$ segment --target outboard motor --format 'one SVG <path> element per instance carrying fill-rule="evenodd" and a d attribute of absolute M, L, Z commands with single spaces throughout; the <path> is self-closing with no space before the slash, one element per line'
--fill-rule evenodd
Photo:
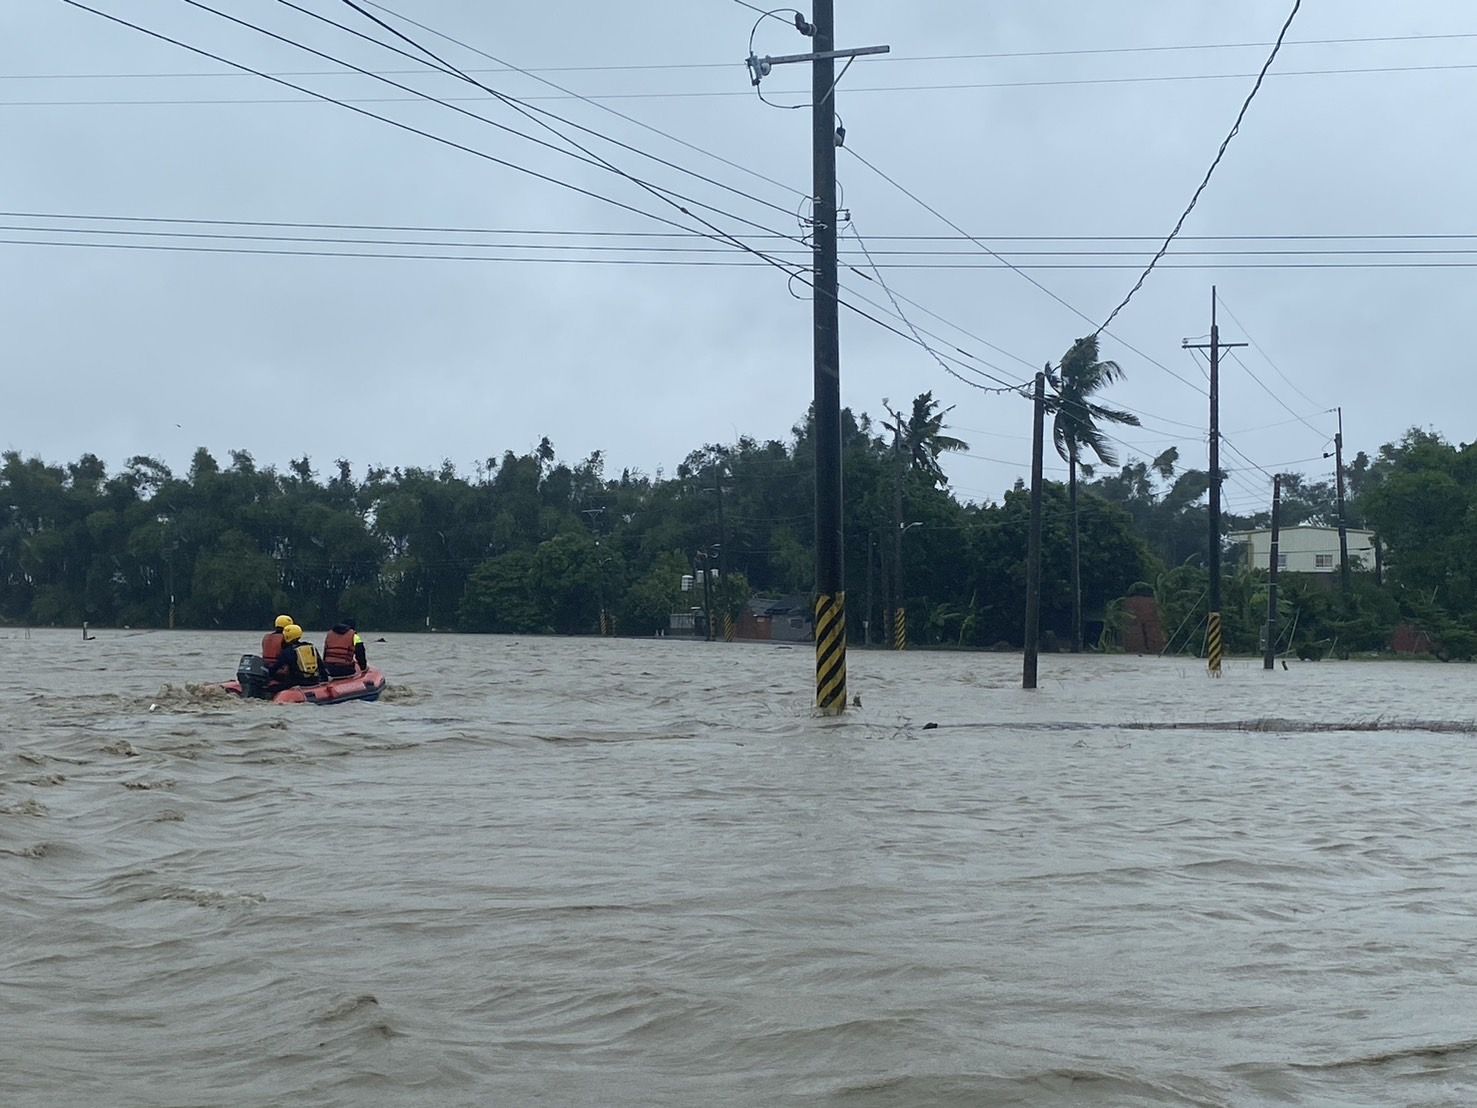
<path fill-rule="evenodd" d="M 241 688 L 242 698 L 268 699 L 267 688 L 269 677 L 268 667 L 260 656 L 247 654 L 241 657 L 236 675 Z"/>

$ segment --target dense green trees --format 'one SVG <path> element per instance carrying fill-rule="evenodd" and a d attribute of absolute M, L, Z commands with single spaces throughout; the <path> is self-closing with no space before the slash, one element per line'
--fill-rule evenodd
<path fill-rule="evenodd" d="M 277 471 L 236 450 L 223 463 L 201 448 L 183 476 L 151 457 L 131 457 L 114 471 L 92 454 L 60 465 L 8 453 L 0 457 L 0 619 L 11 623 L 256 628 L 282 609 L 315 628 L 349 612 L 369 628 L 594 633 L 604 607 L 620 633 L 649 635 L 701 600 L 680 587 L 699 554 L 720 555 L 728 574 L 715 599 L 717 613 L 740 610 L 750 590 L 768 596 L 808 594 L 813 572 L 814 445 L 808 418 L 784 442 L 748 439 L 694 450 L 671 475 L 607 474 L 600 454 L 564 463 L 546 439 L 528 453 L 489 458 L 469 476 L 441 467 L 355 470 L 342 458 L 318 471 L 306 456 Z M 924 394 L 888 425 L 844 412 L 845 550 L 853 638 L 886 609 L 898 517 L 910 524 L 896 589 L 914 641 L 985 646 L 1021 641 L 1027 496 L 1019 485 L 995 504 L 961 504 L 949 491 L 938 460 L 956 445 L 931 394 Z M 1384 590 L 1359 573 L 1353 600 L 1284 581 L 1285 626 L 1297 620 L 1298 638 L 1362 649 L 1382 646 L 1395 622 L 1412 619 L 1451 657 L 1477 651 L 1477 446 L 1453 446 L 1432 433 L 1416 431 L 1349 466 L 1350 521 L 1374 527 L 1382 537 L 1388 574 Z M 1134 590 L 1160 599 L 1167 631 L 1185 622 L 1179 642 L 1192 638 L 1204 591 L 1206 474 L 1180 468 L 1174 450 L 1080 484 L 1081 602 L 1089 626 L 1113 623 L 1114 601 Z M 1071 492 L 1065 485 L 1047 482 L 1042 613 L 1046 641 L 1069 642 L 1072 631 Z M 1254 651 L 1266 599 L 1261 573 L 1232 569 L 1226 584 L 1226 629 L 1232 649 Z M 1333 491 L 1328 483 L 1291 482 L 1283 510 L 1288 523 L 1332 520 Z M 1253 517 L 1228 521 L 1233 528 L 1266 522 Z"/>

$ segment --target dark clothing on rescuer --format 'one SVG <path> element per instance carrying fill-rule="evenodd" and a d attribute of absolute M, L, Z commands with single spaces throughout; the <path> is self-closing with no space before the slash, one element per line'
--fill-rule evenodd
<path fill-rule="evenodd" d="M 324 678 L 324 667 L 322 657 L 314 646 L 305 639 L 300 639 L 294 644 L 286 644 L 276 664 L 271 667 L 270 676 L 280 681 L 282 687 L 311 686 L 321 684 Z"/>
<path fill-rule="evenodd" d="M 326 636 L 323 652 L 324 662 L 329 675 L 341 677 L 352 676 L 361 670 L 367 669 L 367 655 L 362 638 L 350 622 L 341 622 L 333 627 Z"/>
<path fill-rule="evenodd" d="M 281 629 L 274 628 L 263 636 L 260 653 L 262 660 L 269 668 L 276 664 L 283 648 L 284 642 Z"/>

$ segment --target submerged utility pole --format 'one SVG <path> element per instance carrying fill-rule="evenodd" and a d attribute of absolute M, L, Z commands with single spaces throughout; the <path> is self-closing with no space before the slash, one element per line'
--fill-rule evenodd
<path fill-rule="evenodd" d="M 1220 343 L 1216 318 L 1216 291 L 1213 285 L 1210 342 L 1206 344 L 1181 343 L 1185 349 L 1210 350 L 1209 407 L 1209 459 L 1210 475 L 1209 498 L 1209 547 L 1208 551 L 1209 587 L 1209 606 L 1207 640 L 1208 671 L 1212 677 L 1220 677 L 1222 671 L 1221 582 L 1221 484 L 1223 476 L 1219 462 L 1219 359 L 1222 348 L 1243 347 L 1248 343 Z"/>
<path fill-rule="evenodd" d="M 894 530 L 893 534 L 892 623 L 889 631 L 894 649 L 900 650 L 905 649 L 907 639 L 906 610 L 901 600 L 902 582 L 902 539 L 904 530 L 903 513 L 903 485 L 907 462 L 902 447 L 902 417 L 894 412 Z"/>
<path fill-rule="evenodd" d="M 1032 446 L 1030 517 L 1028 535 L 1025 626 L 1024 630 L 1023 689 L 1037 688 L 1038 666 L 1042 512 L 1043 447 L 1045 400 L 1045 373 L 1038 373 L 1035 378 Z"/>
<path fill-rule="evenodd" d="M 1280 494 L 1281 474 L 1273 476 L 1273 496 L 1271 514 L 1271 533 L 1269 563 L 1269 578 L 1266 629 L 1263 663 L 1265 670 L 1274 670 L 1278 627 L 1277 586 L 1279 566 L 1279 538 Z"/>
<path fill-rule="evenodd" d="M 1342 410 L 1340 406 L 1337 410 L 1338 416 L 1338 427 L 1335 439 L 1336 479 L 1339 543 L 1340 559 L 1341 587 L 1346 602 L 1351 594 L 1351 581 L 1348 548 L 1345 507 L 1344 469 L 1342 458 Z"/>
<path fill-rule="evenodd" d="M 813 361 L 816 462 L 816 582 L 815 586 L 816 706 L 824 715 L 840 714 L 846 706 L 846 633 L 843 548 L 840 412 L 836 149 L 841 140 L 835 109 L 836 59 L 889 52 L 887 45 L 836 51 L 834 40 L 834 0 L 814 0 L 811 25 L 796 12 L 795 28 L 813 37 L 815 51 L 805 54 L 747 59 L 752 83 L 757 87 L 775 64 L 812 62 L 813 213 Z"/>

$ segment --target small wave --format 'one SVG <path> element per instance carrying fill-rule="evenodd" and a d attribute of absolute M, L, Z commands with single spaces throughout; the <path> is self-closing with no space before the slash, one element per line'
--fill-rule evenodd
<path fill-rule="evenodd" d="M 351 1034 L 364 1035 L 385 1040 L 402 1037 L 406 1034 L 395 1028 L 384 1015 L 378 998 L 371 994 L 343 997 L 317 1016 L 315 1022 L 322 1025 L 338 1025 L 347 1022 L 352 1028 Z"/>
<path fill-rule="evenodd" d="M 258 893 L 184 886 L 167 886 L 145 894 L 139 898 L 143 901 L 183 901 L 207 908 L 253 907 L 266 903 L 267 898 L 264 894 Z"/>
<path fill-rule="evenodd" d="M 1444 1043 L 1427 1044 L 1394 1049 L 1363 1056 L 1316 1063 L 1292 1063 L 1294 1068 L 1305 1070 L 1335 1070 L 1368 1067 L 1381 1067 L 1405 1061 L 1420 1061 L 1446 1059 L 1450 1056 L 1477 1052 L 1477 1038 Z"/>
<path fill-rule="evenodd" d="M 159 790 L 171 790 L 175 788 L 177 783 L 172 779 L 162 779 L 158 780 L 138 780 L 122 782 L 123 788 L 140 791 Z"/>
<path fill-rule="evenodd" d="M 1226 1102 L 1200 1081 L 1155 1081 L 1134 1075 L 1077 1068 L 1060 1068 L 1012 1077 L 994 1074 L 912 1074 L 884 1077 L 831 1089 L 829 1099 L 837 1103 L 863 1102 L 869 1105 L 952 1105 L 971 1106 L 983 1103 L 1088 1103 L 1194 1105 L 1218 1108 Z M 1053 1099 L 1044 1102 L 1039 1099 L 1043 1092 Z"/>
<path fill-rule="evenodd" d="M 21 779 L 16 783 L 40 787 L 53 787 L 65 783 L 66 778 L 63 774 L 51 773 Z"/>
<path fill-rule="evenodd" d="M 125 757 L 139 757 L 139 752 L 127 739 L 118 739 L 101 747 L 102 752 Z"/>
<path fill-rule="evenodd" d="M 49 809 L 34 799 L 28 799 L 22 802 L 0 809 L 0 815 L 7 815 L 37 817 L 44 817 Z"/>
<path fill-rule="evenodd" d="M 235 702 L 240 698 L 217 683 L 187 683 L 180 685 L 168 683 L 161 686 L 153 698 L 145 698 L 136 702 L 147 706 L 148 710 L 170 707 L 177 708 Z"/>
<path fill-rule="evenodd" d="M 362 994 L 357 996 L 343 998 L 321 1013 L 316 1017 L 318 1022 L 325 1023 L 341 1020 L 357 1012 L 372 1008 L 379 1008 L 378 998 L 371 994 Z"/>
<path fill-rule="evenodd" d="M 44 841 L 21 847 L 0 847 L 0 854 L 6 854 L 16 857 L 32 859 L 45 859 L 75 853 L 72 849 L 64 844 Z"/>
<path fill-rule="evenodd" d="M 395 703 L 411 703 L 421 699 L 421 694 L 413 687 L 401 684 L 388 683 L 382 691 L 379 698 L 380 702 Z"/>

